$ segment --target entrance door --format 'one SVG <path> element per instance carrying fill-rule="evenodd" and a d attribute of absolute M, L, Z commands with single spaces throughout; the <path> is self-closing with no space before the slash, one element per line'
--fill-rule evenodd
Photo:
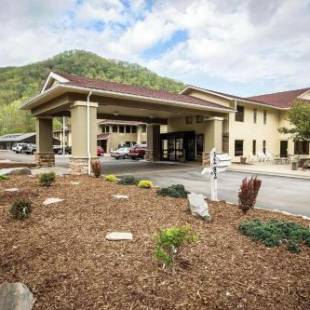
<path fill-rule="evenodd" d="M 288 157 L 288 141 L 280 141 L 280 157 L 286 157 L 284 158 Z"/>

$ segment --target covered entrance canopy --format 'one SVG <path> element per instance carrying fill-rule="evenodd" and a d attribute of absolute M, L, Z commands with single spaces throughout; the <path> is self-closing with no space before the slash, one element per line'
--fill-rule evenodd
<path fill-rule="evenodd" d="M 25 103 L 21 108 L 29 110 L 37 119 L 37 160 L 40 165 L 54 164 L 52 148 L 52 118 L 62 116 L 71 117 L 72 142 L 72 154 L 71 167 L 73 172 L 82 173 L 89 171 L 89 163 L 92 158 L 96 158 L 97 132 L 97 119 L 129 120 L 140 121 L 147 124 L 147 141 L 148 147 L 147 160 L 160 160 L 160 149 L 159 126 L 163 124 L 169 125 L 169 120 L 198 114 L 210 120 L 209 143 L 210 147 L 217 143 L 218 130 L 217 122 L 234 109 L 188 95 L 175 94 L 165 91 L 159 91 L 146 88 L 117 83 L 91 79 L 64 73 L 50 73 L 40 94 Z"/>

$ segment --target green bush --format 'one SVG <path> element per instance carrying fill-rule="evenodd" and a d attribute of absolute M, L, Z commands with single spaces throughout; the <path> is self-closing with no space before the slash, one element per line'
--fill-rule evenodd
<path fill-rule="evenodd" d="M 195 242 L 198 240 L 197 236 L 192 230 L 189 226 L 184 226 L 182 227 L 173 227 L 162 230 L 159 231 L 155 238 L 156 243 L 155 250 L 155 256 L 159 261 L 163 263 L 164 266 L 169 266 L 173 264 L 175 259 L 180 252 L 182 246 Z"/>
<path fill-rule="evenodd" d="M 9 179 L 9 177 L 5 175 L 0 175 L 0 181 L 4 181 Z"/>
<path fill-rule="evenodd" d="M 19 199 L 14 202 L 10 209 L 10 213 L 14 219 L 22 220 L 29 217 L 30 214 L 32 210 L 31 202 L 29 200 L 23 199 Z"/>
<path fill-rule="evenodd" d="M 141 188 L 149 188 L 153 187 L 153 185 L 151 181 L 147 180 L 140 180 L 138 184 L 138 187 Z"/>
<path fill-rule="evenodd" d="M 41 174 L 39 179 L 41 187 L 42 186 L 48 187 L 50 186 L 55 182 L 56 176 L 54 172 L 50 172 L 48 173 L 43 173 Z"/>
<path fill-rule="evenodd" d="M 115 183 L 119 181 L 119 179 L 114 175 L 109 175 L 105 176 L 105 179 L 106 181 Z"/>
<path fill-rule="evenodd" d="M 136 185 L 138 184 L 140 180 L 136 178 L 133 176 L 126 176 L 124 177 L 119 180 L 119 184 L 126 185 Z"/>
<path fill-rule="evenodd" d="M 254 219 L 240 223 L 239 230 L 245 235 L 250 237 L 254 240 L 262 242 L 265 245 L 269 247 L 278 246 L 283 243 L 287 243 L 287 248 L 290 252 L 297 253 L 300 251 L 299 244 L 305 244 L 310 247 L 310 228 L 305 227 L 300 225 L 293 222 L 289 222 L 276 220 L 271 220 L 264 222 L 258 219 Z"/>
<path fill-rule="evenodd" d="M 176 198 L 186 198 L 188 193 L 185 189 L 184 185 L 180 184 L 175 184 L 177 185 L 171 185 L 171 186 L 166 188 L 162 188 L 157 191 L 158 194 L 162 196 L 168 196 Z"/>

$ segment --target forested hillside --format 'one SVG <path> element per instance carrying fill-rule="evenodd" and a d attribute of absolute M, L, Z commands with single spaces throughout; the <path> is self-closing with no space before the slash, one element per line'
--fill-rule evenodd
<path fill-rule="evenodd" d="M 174 80 L 160 76 L 153 72 L 137 64 L 132 64 L 125 62 L 107 59 L 92 53 L 83 51 L 76 50 L 61 53 L 47 60 L 19 67 L 12 67 L 0 68 L 0 135 L 7 133 L 33 131 L 34 129 L 34 121 L 28 112 L 19 110 L 20 105 L 30 97 L 38 93 L 49 72 L 54 70 L 81 75 L 86 77 L 95 78 L 149 87 L 155 89 L 160 89 L 177 92 L 183 88 L 183 84 Z"/>

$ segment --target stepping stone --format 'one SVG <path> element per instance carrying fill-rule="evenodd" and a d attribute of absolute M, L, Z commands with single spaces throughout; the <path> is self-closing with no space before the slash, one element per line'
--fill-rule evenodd
<path fill-rule="evenodd" d="M 47 198 L 43 203 L 43 205 L 47 206 L 48 205 L 58 203 L 63 201 L 65 199 L 55 198 Z"/>
<path fill-rule="evenodd" d="M 70 183 L 73 185 L 79 185 L 81 183 L 77 181 L 71 181 Z"/>
<path fill-rule="evenodd" d="M 188 206 L 192 214 L 192 215 L 197 216 L 209 221 L 211 220 L 211 217 L 209 213 L 208 206 L 208 205 L 204 198 L 202 194 L 191 193 L 187 195 L 188 201 Z"/>
<path fill-rule="evenodd" d="M 119 200 L 127 200 L 128 198 L 128 196 L 126 195 L 115 194 L 117 195 L 112 195 L 113 198 Z"/>
<path fill-rule="evenodd" d="M 133 240 L 133 238 L 132 233 L 128 232 L 111 232 L 106 235 L 106 239 L 110 241 L 114 241 L 129 240 L 129 241 Z"/>
<path fill-rule="evenodd" d="M 15 192 L 19 190 L 18 188 L 9 188 L 4 190 L 7 192 Z"/>
<path fill-rule="evenodd" d="M 0 310 L 31 310 L 35 301 L 33 295 L 29 289 L 24 284 L 19 282 L 15 283 L 10 283 L 6 282 L 0 285 Z"/>

